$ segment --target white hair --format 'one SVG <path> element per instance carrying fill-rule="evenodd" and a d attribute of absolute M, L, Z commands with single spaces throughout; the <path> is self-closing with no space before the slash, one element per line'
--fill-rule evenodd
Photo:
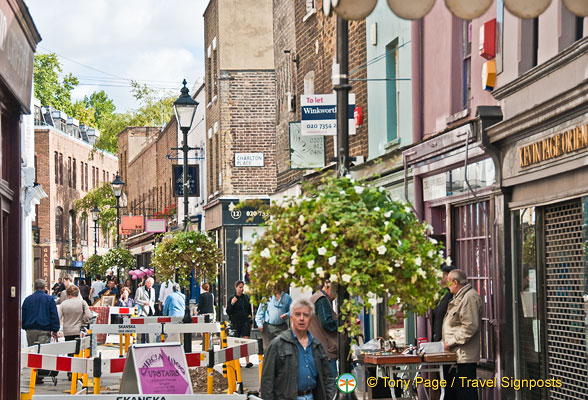
<path fill-rule="evenodd" d="M 306 307 L 310 310 L 310 314 L 311 316 L 315 314 L 315 309 L 314 305 L 309 299 L 305 298 L 300 298 L 293 301 L 290 306 L 290 310 L 293 312 L 294 310 L 299 308 Z"/>

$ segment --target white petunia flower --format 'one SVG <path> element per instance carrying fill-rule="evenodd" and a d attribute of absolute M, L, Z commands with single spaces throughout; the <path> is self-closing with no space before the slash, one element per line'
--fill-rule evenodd
<path fill-rule="evenodd" d="M 425 271 L 421 268 L 418 268 L 417 270 L 417 274 L 418 274 L 424 279 L 425 279 L 427 275 Z"/>
<path fill-rule="evenodd" d="M 335 241 L 330 242 L 332 243 L 333 247 L 337 248 L 338 247 L 338 243 Z"/>
<path fill-rule="evenodd" d="M 378 247 L 377 250 L 379 254 L 379 255 L 383 255 L 385 254 L 387 250 L 386 246 L 382 245 Z"/>
<path fill-rule="evenodd" d="M 392 211 L 391 210 L 389 211 L 384 214 L 385 218 L 390 218 L 392 214 Z"/>
<path fill-rule="evenodd" d="M 354 186 L 354 189 L 357 194 L 362 194 L 365 188 L 361 186 Z"/>
<path fill-rule="evenodd" d="M 187 241 L 191 244 L 192 244 L 195 242 L 191 239 L 190 239 Z"/>
<path fill-rule="evenodd" d="M 351 281 L 351 276 L 348 274 L 343 274 L 341 277 L 342 281 L 348 283 Z"/>
<path fill-rule="evenodd" d="M 338 226 L 340 226 L 341 222 L 339 221 L 335 221 L 335 225 Z"/>
<path fill-rule="evenodd" d="M 405 212 L 409 214 L 412 213 L 412 208 L 408 206 L 405 207 Z"/>
<path fill-rule="evenodd" d="M 380 207 L 375 207 L 374 210 L 375 212 L 379 212 L 380 211 Z"/>
<path fill-rule="evenodd" d="M 338 280 L 338 276 L 336 275 L 330 275 L 329 280 L 331 282 L 337 282 Z"/>
<path fill-rule="evenodd" d="M 287 273 L 283 273 L 283 278 L 287 279 L 288 278 L 288 274 Z"/>
<path fill-rule="evenodd" d="M 305 219 L 304 215 L 300 215 L 298 220 L 301 226 L 302 225 L 303 225 L 305 221 Z"/>
<path fill-rule="evenodd" d="M 297 252 L 295 250 L 291 256 L 291 259 L 295 259 L 298 258 Z"/>
<path fill-rule="evenodd" d="M 402 266 L 401 265 L 399 261 L 396 261 L 394 265 L 394 266 L 398 268 Z"/>
<path fill-rule="evenodd" d="M 347 193 L 343 190 L 341 190 L 340 193 L 341 195 L 345 195 Z"/>
<path fill-rule="evenodd" d="M 327 253 L 327 249 L 324 247 L 320 247 L 318 250 L 318 254 L 322 256 L 323 256 Z"/>
<path fill-rule="evenodd" d="M 386 243 L 391 240 L 391 238 L 389 234 L 385 234 L 383 238 L 383 242 Z"/>
<path fill-rule="evenodd" d="M 427 225 L 426 223 L 425 228 L 428 232 L 429 230 L 429 234 L 433 234 L 434 233 L 434 229 L 432 225 L 428 224 Z"/>
<path fill-rule="evenodd" d="M 296 270 L 294 265 L 293 265 L 289 268 L 288 272 L 291 274 L 294 274 Z"/>
<path fill-rule="evenodd" d="M 426 255 L 430 258 L 432 258 L 435 252 L 433 251 L 435 250 L 429 250 L 428 254 Z"/>
<path fill-rule="evenodd" d="M 313 260 L 309 260 L 307 263 L 307 267 L 310 268 L 312 268 L 315 263 L 315 261 Z"/>
<path fill-rule="evenodd" d="M 263 251 L 260 252 L 260 256 L 263 258 L 269 258 L 271 254 L 269 248 L 266 247 Z"/>
<path fill-rule="evenodd" d="M 320 230 L 321 234 L 325 232 L 325 230 L 326 232 L 328 228 L 326 223 L 323 223 L 321 226 Z"/>
<path fill-rule="evenodd" d="M 452 264 L 452 261 L 450 256 L 448 256 L 445 261 L 446 265 L 449 266 Z"/>
<path fill-rule="evenodd" d="M 316 269 L 316 273 L 319 277 L 323 278 L 324 276 L 324 271 L 322 267 L 317 267 Z"/>
<path fill-rule="evenodd" d="M 199 253 L 202 249 L 199 247 L 195 249 L 198 251 Z"/>
<path fill-rule="evenodd" d="M 419 266 L 419 268 L 422 264 L 422 260 L 420 256 L 417 256 L 415 259 L 415 265 Z"/>
<path fill-rule="evenodd" d="M 429 238 L 429 241 L 434 244 L 436 245 L 438 242 L 437 240 L 433 238 Z"/>
<path fill-rule="evenodd" d="M 335 256 L 333 256 L 328 258 L 328 262 L 330 265 L 334 265 L 336 261 L 337 257 Z"/>
<path fill-rule="evenodd" d="M 297 265 L 299 263 L 299 259 L 298 258 L 295 258 L 291 259 L 291 264 L 293 265 Z"/>
<path fill-rule="evenodd" d="M 389 224 L 389 221 L 385 221 L 384 224 L 386 228 Z"/>

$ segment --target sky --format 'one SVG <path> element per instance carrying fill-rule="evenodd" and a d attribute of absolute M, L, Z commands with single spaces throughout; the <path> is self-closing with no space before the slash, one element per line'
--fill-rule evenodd
<path fill-rule="evenodd" d="M 79 78 L 80 84 L 73 92 L 74 100 L 81 99 L 95 91 L 104 90 L 114 102 L 119 113 L 137 108 L 138 104 L 130 92 L 130 81 L 134 80 L 152 87 L 161 95 L 179 93 L 182 80 L 186 78 L 191 93 L 195 83 L 201 81 L 204 75 L 203 15 L 209 0 L 56 0 L 25 0 L 42 39 L 37 48 L 38 53 L 56 53 L 61 61 L 64 73 L 71 73 Z"/>

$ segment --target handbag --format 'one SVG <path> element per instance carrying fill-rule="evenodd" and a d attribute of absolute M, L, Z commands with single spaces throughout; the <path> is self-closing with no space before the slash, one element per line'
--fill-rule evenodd
<path fill-rule="evenodd" d="M 93 317 L 90 311 L 90 316 L 87 315 L 85 311 L 87 311 L 85 309 L 87 306 L 88 308 L 87 303 L 83 302 L 82 305 L 82 309 L 81 324 L 83 325 L 87 325 L 91 323 L 93 319 Z"/>

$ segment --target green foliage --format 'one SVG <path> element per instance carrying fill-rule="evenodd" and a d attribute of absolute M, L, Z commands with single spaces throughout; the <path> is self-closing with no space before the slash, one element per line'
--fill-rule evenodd
<path fill-rule="evenodd" d="M 74 208 L 77 213 L 86 213 L 91 216 L 91 211 L 96 204 L 100 210 L 98 223 L 105 238 L 107 237 L 107 234 L 110 230 L 110 233 L 116 235 L 116 198 L 113 193 L 112 188 L 109 182 L 104 182 L 99 186 L 92 189 L 82 198 L 74 201 Z"/>
<path fill-rule="evenodd" d="M 136 267 L 136 260 L 132 253 L 128 250 L 120 247 L 116 247 L 109 250 L 102 258 L 102 267 L 105 273 L 108 269 L 112 269 L 116 271 L 120 270 L 123 272 L 121 277 L 118 279 L 122 279 L 128 275 L 128 272 Z"/>
<path fill-rule="evenodd" d="M 194 270 L 195 279 L 199 281 L 205 280 L 210 281 L 214 280 L 218 274 L 218 264 L 223 263 L 223 255 L 213 239 L 209 237 L 204 233 L 197 231 L 179 232 L 166 234 L 153 251 L 151 262 L 156 267 L 156 274 L 161 281 L 165 281 L 169 279 L 175 280 L 177 272 L 178 282 L 181 286 L 188 286 L 192 270 Z"/>
<path fill-rule="evenodd" d="M 97 275 L 105 276 L 104 275 L 106 271 L 103 267 L 102 262 L 102 256 L 98 255 L 99 254 L 94 254 L 87 259 L 83 265 L 83 269 L 86 276 L 93 277 Z"/>
<path fill-rule="evenodd" d="M 305 197 L 288 199 L 280 205 L 274 204 L 265 208 L 269 216 L 265 233 L 253 244 L 250 272 L 253 301 L 258 302 L 264 297 L 269 297 L 275 284 L 312 288 L 319 286 L 325 278 L 345 287 L 352 300 L 345 300 L 341 306 L 344 323 L 339 332 L 347 331 L 351 338 L 358 334 L 360 329 L 355 322 L 364 306 L 372 308 L 385 298 L 389 306 L 397 304 L 402 312 L 412 311 L 423 313 L 433 306 L 438 296 L 442 264 L 447 261 L 443 258 L 443 251 L 434 239 L 427 239 L 427 231 L 432 231 L 432 227 L 419 222 L 408 204 L 393 201 L 384 189 L 371 187 L 347 178 L 328 178 L 322 180 L 318 186 L 306 185 L 304 189 Z"/>
<path fill-rule="evenodd" d="M 65 112 L 77 118 L 72 112 L 72 102 L 71 93 L 79 82 L 77 78 L 71 74 L 67 74 L 60 80 L 59 75 L 63 70 L 58 58 L 54 53 L 47 54 L 35 54 L 34 59 L 34 69 L 33 73 L 34 87 L 34 96 L 39 99 L 42 105 L 54 107 L 54 108 Z"/>
<path fill-rule="evenodd" d="M 79 120 L 80 124 L 88 126 L 95 126 L 95 111 L 91 108 L 87 108 L 85 102 L 78 100 L 72 105 L 71 110 L 71 114 L 75 116 L 75 118 Z"/>
<path fill-rule="evenodd" d="M 85 96 L 84 102 L 87 108 L 94 111 L 95 120 L 97 127 L 101 130 L 103 127 L 103 121 L 107 118 L 113 114 L 116 108 L 112 99 L 110 99 L 106 93 L 102 89 L 101 91 L 95 92 L 90 95 L 90 97 Z"/>

